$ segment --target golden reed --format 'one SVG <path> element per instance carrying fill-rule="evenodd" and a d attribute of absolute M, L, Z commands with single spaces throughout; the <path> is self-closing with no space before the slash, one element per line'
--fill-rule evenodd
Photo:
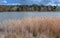
<path fill-rule="evenodd" d="M 29 18 L 17 19 L 12 19 L 4 21 L 2 21 L 4 22 L 0 24 L 0 25 L 4 27 L 0 28 L 0 30 L 2 30 L 4 34 L 3 36 L 5 36 L 2 38 L 60 38 L 60 18 L 58 17 L 33 17 L 31 18 L 27 17 Z"/>

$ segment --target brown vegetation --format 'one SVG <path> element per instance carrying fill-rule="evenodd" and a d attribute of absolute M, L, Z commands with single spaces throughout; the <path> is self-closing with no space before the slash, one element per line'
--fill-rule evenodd
<path fill-rule="evenodd" d="M 3 31 L 4 35 L 3 34 L 4 38 L 60 38 L 60 18 L 56 17 L 33 17 L 31 18 L 26 18 L 22 19 L 18 20 L 20 19 L 15 20 L 13 19 L 5 21 L 1 24 L 3 26 L 2 30 L 5 30 Z M 1 31 L 0 30 L 0 32 L 1 32 Z"/>

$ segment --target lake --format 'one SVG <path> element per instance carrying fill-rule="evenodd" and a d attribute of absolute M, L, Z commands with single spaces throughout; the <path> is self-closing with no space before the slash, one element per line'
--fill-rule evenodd
<path fill-rule="evenodd" d="M 24 17 L 28 17 L 39 16 L 39 17 L 42 16 L 50 16 L 48 17 L 55 16 L 60 17 L 60 12 L 0 12 L 0 22 L 4 20 L 11 19 L 20 19 Z"/>

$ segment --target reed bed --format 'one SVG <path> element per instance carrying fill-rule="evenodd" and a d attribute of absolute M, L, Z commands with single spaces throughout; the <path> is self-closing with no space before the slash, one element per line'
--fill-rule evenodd
<path fill-rule="evenodd" d="M 4 21 L 0 24 L 2 27 L 0 27 L 0 33 L 1 31 L 3 35 L 1 36 L 4 36 L 0 38 L 60 38 L 60 18 L 58 17 L 30 17 L 32 18 L 27 17 L 29 18 L 17 19 L 12 19 Z"/>

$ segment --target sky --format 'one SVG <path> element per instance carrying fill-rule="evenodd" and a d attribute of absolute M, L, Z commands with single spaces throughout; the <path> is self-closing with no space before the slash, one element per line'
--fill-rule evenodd
<path fill-rule="evenodd" d="M 0 5 L 4 5 L 2 4 L 9 5 L 18 5 L 16 4 L 21 5 L 30 5 L 34 4 L 41 5 L 60 5 L 60 0 L 0 0 Z"/>

